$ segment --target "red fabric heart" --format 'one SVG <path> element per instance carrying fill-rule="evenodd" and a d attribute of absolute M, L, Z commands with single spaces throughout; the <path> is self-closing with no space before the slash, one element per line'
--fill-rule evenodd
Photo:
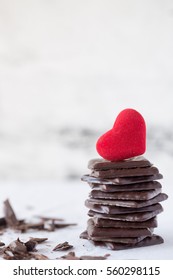
<path fill-rule="evenodd" d="M 133 109 L 126 109 L 122 111 L 117 117 L 114 124 L 113 128 L 101 136 L 98 140 L 96 144 L 96 149 L 100 156 L 107 160 L 114 161 L 118 161 L 136 156 L 142 155 L 145 151 L 146 147 L 146 127 L 145 122 L 143 118 L 140 113 Z"/>

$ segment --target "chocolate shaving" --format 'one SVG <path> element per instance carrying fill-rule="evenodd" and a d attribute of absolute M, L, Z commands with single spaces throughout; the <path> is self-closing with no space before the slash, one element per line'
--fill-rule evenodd
<path fill-rule="evenodd" d="M 67 260 L 80 260 L 80 258 L 75 255 L 75 252 L 69 252 L 68 254 L 60 257 L 60 259 Z"/>
<path fill-rule="evenodd" d="M 78 224 L 74 223 L 54 223 L 54 227 L 57 228 L 62 228 L 70 226 L 75 226 Z"/>
<path fill-rule="evenodd" d="M 10 228 L 19 231 L 23 233 L 29 230 L 43 230 L 48 232 L 63 228 L 70 226 L 75 226 L 77 223 L 63 223 L 64 219 L 57 218 L 45 217 L 39 216 L 40 220 L 36 223 L 27 222 L 24 220 L 18 220 L 12 207 L 8 199 L 4 201 L 4 217 L 0 217 L 0 234 L 3 234 L 5 229 Z M 19 238 L 12 242 L 7 246 L 2 242 L 0 242 L 0 254 L 4 259 L 9 260 L 30 260 L 34 259 L 41 260 L 49 259 L 48 257 L 41 254 L 35 253 L 37 244 L 45 242 L 49 238 L 31 238 L 26 242 L 22 242 Z M 64 250 L 68 250 L 74 247 L 67 242 L 57 245 L 52 251 Z M 74 255 L 75 253 L 71 253 L 68 257 L 71 259 L 80 259 Z"/>
<path fill-rule="evenodd" d="M 2 257 L 7 260 L 29 260 L 33 259 L 38 260 L 44 260 L 49 258 L 41 254 L 37 254 L 31 253 L 36 251 L 35 248 L 38 243 L 41 243 L 47 240 L 47 238 L 32 238 L 28 241 L 24 243 L 25 242 L 20 241 L 19 237 L 18 239 L 10 243 L 8 246 L 1 249 L 0 250 L 0 254 L 4 256 Z"/>
<path fill-rule="evenodd" d="M 32 251 L 36 251 L 35 248 L 37 244 L 37 242 L 33 240 L 30 240 L 26 242 L 25 245 L 28 252 Z"/>
<path fill-rule="evenodd" d="M 31 238 L 30 241 L 35 241 L 37 243 L 42 243 L 48 240 L 48 238 Z"/>
<path fill-rule="evenodd" d="M 60 218 L 51 217 L 37 216 L 42 220 L 36 223 L 28 223 L 24 221 L 26 220 L 19 220 L 17 219 L 14 211 L 8 199 L 4 201 L 4 217 L 0 218 L 0 234 L 3 233 L 4 230 L 9 227 L 22 232 L 23 233 L 29 230 L 42 230 L 50 232 L 50 231 L 54 231 L 57 229 L 64 228 L 70 226 L 74 226 L 77 224 L 75 223 L 63 223 L 64 220 Z"/>
<path fill-rule="evenodd" d="M 17 226 L 16 227 L 17 230 L 19 230 L 24 233 L 25 232 L 30 229 L 40 230 L 44 230 L 44 226 L 45 226 L 43 222 L 35 223 L 36 224 L 32 223 L 25 223 L 24 221 L 24 223 Z"/>
<path fill-rule="evenodd" d="M 4 217 L 3 217 L 1 218 L 0 219 L 0 228 L 3 227 L 3 228 L 7 226 L 7 225 L 6 221 Z"/>
<path fill-rule="evenodd" d="M 0 242 L 0 247 L 4 246 L 5 244 L 6 243 Z"/>
<path fill-rule="evenodd" d="M 19 253 L 11 254 L 10 252 L 6 251 L 3 256 L 4 259 L 7 260 L 48 260 L 48 257 L 45 256 L 41 254 L 27 253 Z"/>
<path fill-rule="evenodd" d="M 51 221 L 49 220 L 56 221 L 64 221 L 64 219 L 60 218 L 51 217 L 39 216 L 40 215 L 36 216 L 38 218 L 44 221 Z"/>
<path fill-rule="evenodd" d="M 48 260 L 50 259 L 46 256 L 42 254 L 34 254 L 34 259 L 37 260 Z"/>
<path fill-rule="evenodd" d="M 53 250 L 54 251 L 60 251 L 63 250 L 61 251 L 71 249 L 73 248 L 73 245 L 71 245 L 67 242 L 63 242 L 65 243 L 61 243 L 56 246 Z"/>
<path fill-rule="evenodd" d="M 14 227 L 19 224 L 19 221 L 18 221 L 14 212 L 8 199 L 4 201 L 4 210 L 5 220 L 8 226 L 10 227 Z"/>
<path fill-rule="evenodd" d="M 15 253 L 19 254 L 28 252 L 27 251 L 27 248 L 25 244 L 26 243 L 21 242 L 19 239 L 18 237 L 18 239 L 12 242 L 8 245 L 7 250 L 8 252 L 8 250 L 15 254 Z"/>
<path fill-rule="evenodd" d="M 77 257 L 75 254 L 75 252 L 69 252 L 68 254 L 60 257 L 60 259 L 69 260 L 103 260 L 107 259 L 110 255 L 111 254 L 106 254 L 103 256 L 85 256 Z"/>
<path fill-rule="evenodd" d="M 103 256 L 86 256 L 88 255 L 84 256 L 82 256 L 81 255 L 80 260 L 103 260 L 107 259 L 110 255 L 111 254 L 106 254 Z"/>
<path fill-rule="evenodd" d="M 46 241 L 47 240 L 49 239 L 47 238 L 31 238 L 30 240 L 25 243 L 25 245 L 27 248 L 28 253 L 30 251 L 36 251 L 36 249 L 35 248 L 38 243 L 42 243 Z"/>

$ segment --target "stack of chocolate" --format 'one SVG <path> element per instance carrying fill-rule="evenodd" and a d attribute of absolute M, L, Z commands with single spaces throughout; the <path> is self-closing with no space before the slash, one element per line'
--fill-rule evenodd
<path fill-rule="evenodd" d="M 110 161 L 103 159 L 94 159 L 90 161 L 88 166 L 91 171 L 90 175 L 84 175 L 81 180 L 88 182 L 91 188 L 89 198 L 85 201 L 85 205 L 89 208 L 88 214 L 90 217 L 88 221 L 87 230 L 82 233 L 80 237 L 90 240 L 96 245 L 105 246 L 113 250 L 126 249 L 159 244 L 164 242 L 161 237 L 153 233 L 155 228 L 157 227 L 157 215 L 163 211 L 163 209 L 160 203 L 161 202 L 167 199 L 167 195 L 162 192 L 162 186 L 157 180 L 162 179 L 162 176 L 157 168 L 151 164 L 148 160 L 141 156 L 121 161 Z"/>

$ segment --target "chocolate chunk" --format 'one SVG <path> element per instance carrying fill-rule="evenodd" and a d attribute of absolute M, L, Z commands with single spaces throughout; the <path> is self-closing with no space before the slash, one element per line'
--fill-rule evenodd
<path fill-rule="evenodd" d="M 161 192 L 161 188 L 158 188 L 154 190 L 140 191 L 133 191 L 111 192 L 105 192 L 98 190 L 93 189 L 90 193 L 89 195 L 91 198 L 100 199 L 121 200 L 129 200 L 142 201 L 151 199 L 155 197 Z"/>
<path fill-rule="evenodd" d="M 79 237 L 83 239 L 88 239 L 88 234 L 86 230 L 85 231 L 81 233 Z"/>
<path fill-rule="evenodd" d="M 133 168 L 129 169 L 118 169 L 100 170 L 94 170 L 91 172 L 91 176 L 98 178 L 108 179 L 108 178 L 125 177 L 131 177 L 144 176 L 148 176 L 152 175 L 159 174 L 159 170 L 156 167 L 152 166 L 150 167 Z"/>
<path fill-rule="evenodd" d="M 35 251 L 35 248 L 37 244 L 37 242 L 31 239 L 30 240 L 25 243 L 24 243 L 26 247 L 28 252 L 33 251 Z"/>
<path fill-rule="evenodd" d="M 148 236 L 141 241 L 135 244 L 125 244 L 113 242 L 94 241 L 92 241 L 93 244 L 97 246 L 103 246 L 108 248 L 109 249 L 114 250 L 118 250 L 129 249 L 142 247 L 156 245 L 164 243 L 164 242 L 163 238 L 157 235 L 153 234 L 152 236 Z"/>
<path fill-rule="evenodd" d="M 114 237 L 112 238 L 119 237 L 134 237 L 147 236 L 151 236 L 153 232 L 153 229 L 151 228 L 126 228 L 125 230 L 122 228 L 115 228 L 111 227 L 107 228 L 101 227 L 95 227 L 92 220 L 90 218 L 88 221 L 87 232 L 90 240 L 93 237 L 102 238 Z"/>
<path fill-rule="evenodd" d="M 0 229 L 1 227 L 4 228 L 7 226 L 6 220 L 3 216 L 1 219 L 0 217 Z"/>
<path fill-rule="evenodd" d="M 48 238 L 41 238 L 35 237 L 37 238 L 29 238 L 31 239 L 28 241 L 33 241 L 39 244 L 44 242 L 48 240 Z"/>
<path fill-rule="evenodd" d="M 71 260 L 80 260 L 80 258 L 76 256 L 75 252 L 70 252 L 66 255 L 64 255 L 60 257 L 60 259 Z"/>
<path fill-rule="evenodd" d="M 17 219 L 13 209 L 8 199 L 4 201 L 4 210 L 5 218 L 6 222 L 9 227 L 14 227 L 19 224 L 19 223 L 18 219 Z"/>
<path fill-rule="evenodd" d="M 139 191 L 143 191 L 154 190 L 159 189 L 161 192 L 161 184 L 157 181 L 149 181 L 151 182 L 138 183 L 134 184 L 122 185 L 115 185 L 101 184 L 89 183 L 89 184 L 92 189 L 92 190 L 96 190 L 106 192 L 117 192 L 124 191 L 122 192 Z"/>
<path fill-rule="evenodd" d="M 19 239 L 18 237 L 18 239 L 10 243 L 8 247 L 11 252 L 14 253 L 20 254 L 21 253 L 25 253 L 27 252 L 27 248 L 25 244 L 26 243 L 21 242 Z"/>
<path fill-rule="evenodd" d="M 104 170 L 122 168 L 128 168 L 145 167 L 153 166 L 152 165 L 147 159 L 142 156 L 137 156 L 139 157 L 135 157 L 128 159 L 120 161 L 109 161 L 104 159 L 98 158 L 100 159 L 93 159 L 89 161 L 88 166 L 89 169 L 100 170 Z"/>
<path fill-rule="evenodd" d="M 92 219 L 95 227 L 107 227 L 124 228 L 147 228 L 145 227 L 153 228 L 157 227 L 157 218 L 155 217 L 145 221 L 141 222 L 133 222 L 114 220 L 104 218 L 94 217 Z"/>
<path fill-rule="evenodd" d="M 125 185 L 137 183 L 148 182 L 156 180 L 161 179 L 163 178 L 162 174 L 158 173 L 160 174 L 149 175 L 151 176 L 146 176 L 128 177 L 119 177 L 111 179 L 104 179 L 98 178 L 88 175 L 86 175 L 82 176 L 81 180 L 90 183 L 100 184 L 111 185 Z"/>
<path fill-rule="evenodd" d="M 126 221 L 139 222 L 145 221 L 150 219 L 154 217 L 164 211 L 161 205 L 159 203 L 159 208 L 153 211 L 142 212 L 134 213 L 118 214 L 114 215 L 103 213 L 101 213 L 91 210 L 88 211 L 88 215 L 91 217 L 97 217 L 114 220 Z"/>
<path fill-rule="evenodd" d="M 157 203 L 165 200 L 169 197 L 166 194 L 162 193 L 159 194 L 153 198 L 148 200 L 143 201 L 123 200 L 115 200 L 97 199 L 93 199 L 95 198 L 88 199 L 86 203 L 91 203 L 95 205 L 99 205 L 114 206 L 122 207 L 133 208 L 141 209 L 141 208 L 156 204 Z"/>
<path fill-rule="evenodd" d="M 68 250 L 73 248 L 73 245 L 70 245 L 67 241 L 62 243 L 61 243 L 57 245 L 56 246 L 53 250 L 54 251 L 61 251 Z"/>
<path fill-rule="evenodd" d="M 0 247 L 4 246 L 6 244 L 0 241 Z"/>

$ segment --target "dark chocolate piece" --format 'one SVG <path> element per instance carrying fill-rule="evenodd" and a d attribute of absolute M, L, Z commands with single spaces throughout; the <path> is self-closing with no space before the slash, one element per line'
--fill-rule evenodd
<path fill-rule="evenodd" d="M 123 207 L 115 206 L 105 205 L 95 204 L 97 203 L 90 201 L 89 199 L 85 201 L 85 206 L 90 209 L 96 211 L 94 212 L 109 214 L 117 214 L 134 213 L 141 212 L 154 211 L 161 208 L 159 203 L 151 205 L 151 206 L 144 207 L 138 208 Z"/>
<path fill-rule="evenodd" d="M 7 225 L 6 221 L 4 217 L 0 218 L 0 229 L 1 227 L 5 228 Z"/>
<path fill-rule="evenodd" d="M 111 227 L 107 228 L 101 227 L 95 227 L 93 222 L 92 219 L 89 219 L 88 221 L 87 232 L 90 240 L 92 237 L 103 238 L 113 237 L 111 238 L 120 237 L 136 237 L 147 236 L 151 236 L 153 232 L 153 229 L 151 228 L 126 228 L 125 230 L 122 228 L 117 228 Z"/>
<path fill-rule="evenodd" d="M 19 222 L 10 203 L 8 199 L 4 201 L 4 210 L 5 218 L 6 222 L 9 227 L 14 227 L 19 224 Z"/>
<path fill-rule="evenodd" d="M 114 215 L 103 213 L 99 213 L 89 209 L 88 214 L 90 217 L 97 217 L 114 220 L 127 221 L 136 222 L 140 222 L 148 220 L 154 217 L 162 212 L 163 212 L 163 208 L 159 203 L 159 208 L 153 211 L 130 213 L 122 214 L 118 214 Z"/>
<path fill-rule="evenodd" d="M 109 179 L 119 177 L 131 177 L 144 176 L 148 176 L 152 175 L 159 174 L 159 170 L 155 167 L 153 166 L 149 167 L 134 168 L 128 169 L 118 169 L 100 170 L 94 170 L 91 172 L 91 176 L 98 178 Z"/>
<path fill-rule="evenodd" d="M 145 158 L 142 156 L 137 156 L 139 157 L 135 157 L 128 159 L 120 161 L 109 161 L 101 158 L 97 159 L 93 159 L 89 161 L 88 166 L 89 169 L 100 170 L 104 170 L 122 168 L 130 168 L 143 167 L 147 167 L 152 166 L 151 162 L 150 162 Z"/>
<path fill-rule="evenodd" d="M 80 260 L 106 260 L 110 255 L 111 254 L 106 254 L 103 256 L 93 256 L 85 255 L 80 257 Z"/>
<path fill-rule="evenodd" d="M 126 244 L 135 244 L 141 241 L 145 238 L 147 237 L 145 236 L 140 236 L 138 237 L 114 237 L 116 238 L 110 237 L 111 238 L 105 237 L 88 237 L 89 240 L 98 241 L 108 242 L 112 242 Z"/>
<path fill-rule="evenodd" d="M 37 242 L 34 240 L 30 239 L 30 240 L 25 243 L 24 243 L 26 247 L 28 252 L 32 252 L 36 251 L 35 246 L 36 248 Z"/>
<path fill-rule="evenodd" d="M 92 198 L 96 199 L 100 199 L 121 200 L 131 200 L 140 201 L 149 200 L 155 197 L 159 194 L 161 193 L 161 188 L 158 188 L 154 190 L 140 191 L 133 191 L 127 192 L 129 191 L 115 192 L 105 192 L 98 190 L 93 189 L 90 193 L 89 196 Z"/>
<path fill-rule="evenodd" d="M 123 221 L 107 219 L 105 218 L 93 217 L 92 219 L 95 227 L 107 227 L 124 228 L 147 228 L 145 227 L 153 228 L 157 227 L 157 218 L 155 217 L 145 221 L 141 222 L 133 222 Z"/>
<path fill-rule="evenodd" d="M 100 184 L 113 185 L 125 185 L 137 183 L 148 182 L 156 180 L 161 179 L 163 178 L 162 174 L 158 173 L 160 174 L 149 175 L 151 176 L 146 176 L 128 177 L 119 177 L 112 179 L 104 179 L 98 178 L 88 175 L 86 175 L 82 176 L 81 180 L 90 183 Z"/>
<path fill-rule="evenodd" d="M 147 246 L 158 245 L 164 243 L 164 241 L 162 237 L 154 234 L 152 236 L 148 236 L 141 241 L 135 244 L 126 244 L 111 242 L 96 241 L 92 241 L 93 244 L 97 246 L 103 246 L 108 248 L 109 249 L 114 250 L 118 250 L 129 249 L 143 247 Z"/>
<path fill-rule="evenodd" d="M 159 194 L 153 198 L 148 200 L 143 201 L 123 200 L 112 200 L 100 199 L 96 199 L 92 198 L 87 200 L 87 203 L 91 203 L 95 205 L 101 205 L 122 207 L 132 208 L 136 208 L 138 209 L 152 205 L 157 204 L 155 203 L 161 202 L 167 199 L 168 197 L 166 194 L 162 193 Z"/>
<path fill-rule="evenodd" d="M 161 192 L 161 184 L 157 181 L 149 181 L 151 182 L 138 183 L 134 184 L 122 185 L 115 185 L 101 184 L 89 183 L 89 184 L 92 189 L 93 190 L 97 190 L 105 192 L 118 192 L 123 191 L 127 192 L 134 191 L 144 191 L 160 189 Z"/>
<path fill-rule="evenodd" d="M 81 233 L 79 237 L 83 239 L 88 239 L 88 234 L 86 230 L 85 231 Z"/>
<path fill-rule="evenodd" d="M 62 243 L 61 243 L 57 245 L 56 246 L 53 250 L 54 251 L 61 251 L 68 250 L 73 248 L 73 245 L 70 245 L 67 241 Z"/>
<path fill-rule="evenodd" d="M 30 238 L 29 242 L 30 241 L 33 241 L 37 243 L 38 244 L 40 244 L 48 240 L 48 238 L 40 238 L 36 237 L 34 238 Z"/>
<path fill-rule="evenodd" d="M 71 260 L 103 260 L 107 259 L 110 255 L 111 254 L 106 254 L 103 256 L 91 256 L 87 255 L 78 257 L 75 255 L 75 252 L 69 252 L 68 254 L 60 257 L 60 259 Z"/>
<path fill-rule="evenodd" d="M 145 238 L 147 236 L 133 237 L 117 237 L 113 238 L 112 236 L 112 238 L 104 237 L 92 237 L 92 239 L 89 238 L 87 231 L 85 231 L 80 234 L 80 238 L 85 239 L 89 239 L 95 241 L 100 241 L 107 242 L 105 241 L 112 242 L 127 244 L 135 244 L 139 242 Z"/>

